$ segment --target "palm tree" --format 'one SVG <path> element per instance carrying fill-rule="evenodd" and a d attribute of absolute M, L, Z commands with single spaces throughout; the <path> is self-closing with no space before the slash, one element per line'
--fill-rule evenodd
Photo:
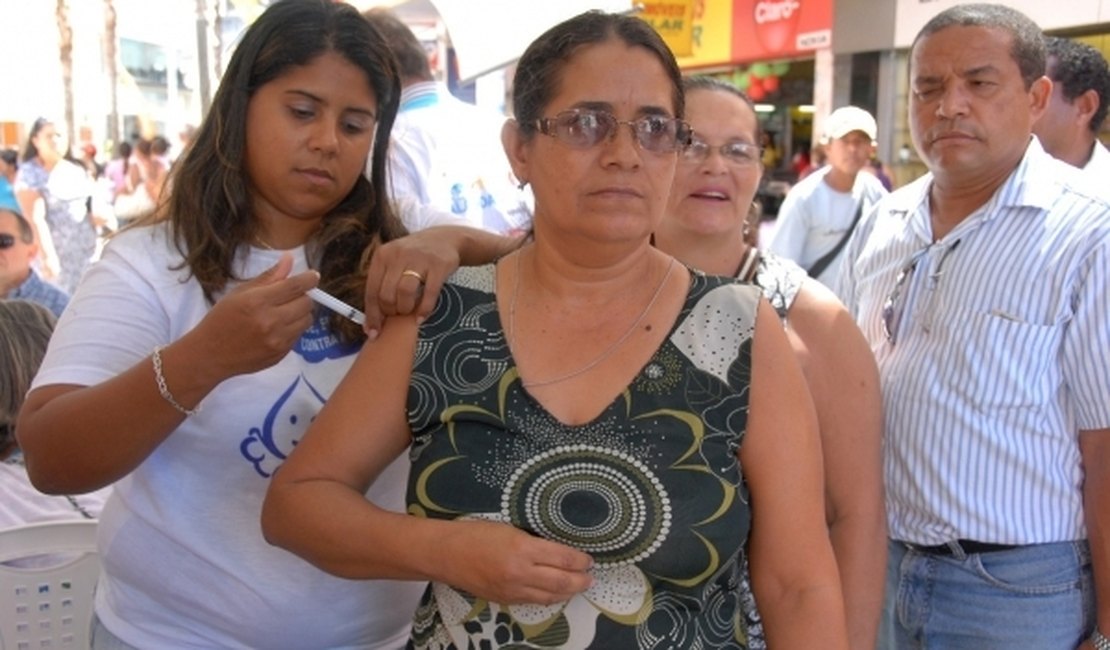
<path fill-rule="evenodd" d="M 221 56 L 222 52 L 221 25 L 222 18 L 219 0 L 196 0 L 198 37 L 199 86 L 202 114 L 206 114 L 210 106 L 214 85 L 222 73 L 222 65 Z"/>
<path fill-rule="evenodd" d="M 108 118 L 107 137 L 115 145 L 121 141 L 121 129 L 119 109 L 119 96 L 117 87 L 119 72 L 118 53 L 117 15 L 113 0 L 104 0 L 103 7 L 104 13 L 103 54 L 108 77 L 110 110 Z"/>
<path fill-rule="evenodd" d="M 64 99 L 64 113 L 65 125 L 71 146 L 76 136 L 75 127 L 73 85 L 73 62 L 72 58 L 73 42 L 73 33 L 69 18 L 69 5 L 68 0 L 56 0 L 56 20 L 59 31 L 59 51 L 62 70 Z"/>

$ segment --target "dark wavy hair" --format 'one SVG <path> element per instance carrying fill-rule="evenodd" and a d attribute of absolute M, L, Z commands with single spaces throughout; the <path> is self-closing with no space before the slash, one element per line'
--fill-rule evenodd
<path fill-rule="evenodd" d="M 1098 134 L 1110 108 L 1110 67 L 1101 52 L 1092 46 L 1066 38 L 1049 36 L 1045 40 L 1049 62 L 1047 69 L 1048 75 L 1055 85 L 1061 85 L 1063 96 L 1071 103 L 1088 90 L 1093 90 L 1097 93 L 1099 105 L 1088 124 L 1089 131 Z"/>
<path fill-rule="evenodd" d="M 47 346 L 55 325 L 55 316 L 40 304 L 17 299 L 0 300 L 0 382 L 0 459 L 4 458 L 16 444 L 14 436 L 14 427 L 26 394 L 46 352 Z"/>
<path fill-rule="evenodd" d="M 44 117 L 39 117 L 32 124 L 22 154 L 21 162 L 35 161 L 37 158 L 39 163 L 42 163 L 40 152 L 33 141 L 45 127 L 52 125 L 57 129 L 58 123 L 51 119 Z M 84 163 L 73 155 L 72 143 L 67 137 L 66 142 L 66 150 L 58 152 L 61 158 L 84 168 Z M 91 202 L 86 205 L 91 213 Z"/>
<path fill-rule="evenodd" d="M 145 223 L 169 221 L 178 248 L 209 302 L 235 277 L 232 266 L 238 247 L 253 240 L 257 227 L 251 205 L 251 182 L 244 167 L 247 107 L 254 92 L 296 66 L 305 66 L 321 55 L 333 51 L 364 72 L 377 100 L 378 111 L 369 180 L 361 174 L 351 191 L 324 219 L 321 233 L 308 259 L 318 261 L 322 288 L 359 307 L 363 304 L 362 284 L 357 278 L 375 244 L 404 235 L 404 228 L 394 213 L 386 191 L 386 157 L 389 137 L 399 104 L 400 80 L 394 59 L 381 35 L 349 4 L 327 0 L 279 0 L 268 7 L 246 31 L 231 58 L 209 112 L 181 160 L 175 166 L 169 179 L 170 191 L 160 199 L 159 209 Z M 336 317 L 331 323 L 348 338 L 361 334 Z"/>
<path fill-rule="evenodd" d="M 22 154 L 22 161 L 26 162 L 34 159 L 38 157 L 38 150 L 33 141 L 38 135 L 41 130 L 54 122 L 44 117 L 39 117 L 31 125 Z"/>
<path fill-rule="evenodd" d="M 606 13 L 594 10 L 579 14 L 551 28 L 533 41 L 518 61 L 513 82 L 513 113 L 523 137 L 530 138 L 535 134 L 537 121 L 557 91 L 563 68 L 579 48 L 616 38 L 628 45 L 646 48 L 659 60 L 672 83 L 675 117 L 682 118 L 684 114 L 684 98 L 681 73 L 673 54 L 657 32 L 646 21 L 630 15 Z"/>
<path fill-rule="evenodd" d="M 1011 56 L 1018 66 L 1026 89 L 1030 88 L 1034 82 L 1045 74 L 1046 55 L 1042 30 L 1034 21 L 1018 10 L 998 4 L 961 4 L 949 8 L 939 13 L 926 23 L 914 38 L 911 51 L 921 39 L 947 28 L 956 26 L 1000 29 L 1010 34 L 1012 38 Z"/>

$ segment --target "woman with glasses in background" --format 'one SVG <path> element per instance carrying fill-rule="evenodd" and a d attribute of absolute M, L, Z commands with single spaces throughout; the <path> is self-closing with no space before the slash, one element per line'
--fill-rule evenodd
<path fill-rule="evenodd" d="M 42 258 L 42 270 L 46 278 L 72 295 L 84 273 L 90 265 L 96 252 L 97 232 L 92 211 L 91 200 L 94 188 L 83 167 L 69 160 L 68 140 L 49 119 L 39 118 L 32 125 L 15 181 L 15 190 L 23 213 L 35 228 Z"/>
<path fill-rule="evenodd" d="M 264 507 L 263 529 L 269 540 L 342 577 L 430 580 L 414 620 L 410 648 L 441 648 L 513 644 L 573 648 L 745 648 L 738 592 L 741 558 L 750 529 L 751 566 L 770 641 L 780 647 L 847 648 L 839 579 L 822 515 L 820 450 L 812 404 L 775 313 L 754 288 L 692 272 L 649 242 L 663 215 L 680 152 L 688 141 L 680 73 L 671 52 L 648 24 L 635 17 L 588 12 L 554 27 L 532 44 L 519 61 L 513 87 L 516 120 L 506 123 L 502 137 L 516 176 L 532 184 L 536 203 L 533 239 L 494 265 L 459 271 L 429 319 L 393 318 L 367 347 L 273 481 Z M 407 515 L 388 513 L 360 497 L 379 472 L 407 449 L 411 460 Z"/>
<path fill-rule="evenodd" d="M 696 134 L 679 159 L 665 218 L 655 232 L 655 245 L 691 267 L 713 274 L 732 277 L 759 287 L 780 317 L 816 407 L 824 464 L 827 523 L 841 578 L 852 648 L 874 648 L 882 603 L 886 548 L 886 533 L 880 457 L 881 422 L 879 385 L 874 359 L 855 323 L 833 293 L 792 262 L 751 246 L 748 235 L 753 201 L 763 172 L 759 148 L 761 126 L 750 99 L 734 86 L 708 77 L 686 78 L 686 118 Z M 749 599 L 745 601 L 752 647 L 764 647 L 759 615 Z"/>

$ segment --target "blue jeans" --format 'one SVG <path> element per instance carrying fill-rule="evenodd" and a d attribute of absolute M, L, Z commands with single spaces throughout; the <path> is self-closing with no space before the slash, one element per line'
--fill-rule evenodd
<path fill-rule="evenodd" d="M 1007 551 L 967 555 L 940 556 L 911 549 L 901 542 L 890 541 L 885 603 L 878 647 L 883 650 L 1011 650 L 1018 648 L 1041 650 L 1075 650 L 1094 626 L 1094 593 L 1089 547 L 1085 541 L 1023 546 Z"/>

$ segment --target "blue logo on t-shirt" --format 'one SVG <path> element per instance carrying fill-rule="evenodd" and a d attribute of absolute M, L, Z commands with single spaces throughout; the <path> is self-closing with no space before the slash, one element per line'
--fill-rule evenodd
<path fill-rule="evenodd" d="M 261 426 L 252 427 L 240 445 L 240 452 L 262 478 L 269 478 L 293 450 L 327 399 L 327 395 L 310 379 L 314 368 L 322 368 L 316 382 L 323 381 L 323 391 L 330 391 L 327 376 L 334 384 L 335 372 L 319 365 L 322 361 L 337 359 L 356 354 L 361 344 L 357 342 L 345 343 L 329 330 L 327 323 L 329 313 L 321 309 L 315 314 L 313 323 L 291 349 L 309 364 L 306 368 L 300 361 L 296 365 L 304 368 L 281 393 L 267 412 Z"/>
<path fill-rule="evenodd" d="M 252 427 L 248 435 L 240 444 L 240 452 L 263 478 L 269 478 L 294 448 L 327 399 L 301 374 L 282 394 L 266 415 L 262 427 Z"/>
<path fill-rule="evenodd" d="M 487 210 L 493 207 L 495 203 L 495 200 L 493 196 L 486 188 L 483 181 L 480 177 L 474 183 L 480 193 L 480 204 L 482 209 Z"/>
<path fill-rule="evenodd" d="M 468 209 L 468 202 L 465 196 L 465 189 L 462 183 L 456 183 L 451 186 L 451 209 L 452 213 L 460 215 L 465 214 Z"/>
<path fill-rule="evenodd" d="M 328 327 L 329 312 L 321 307 L 315 311 L 313 323 L 293 346 L 293 351 L 311 363 L 317 363 L 329 359 L 336 359 L 356 353 L 361 344 L 356 342 L 348 343 L 343 343 Z"/>

